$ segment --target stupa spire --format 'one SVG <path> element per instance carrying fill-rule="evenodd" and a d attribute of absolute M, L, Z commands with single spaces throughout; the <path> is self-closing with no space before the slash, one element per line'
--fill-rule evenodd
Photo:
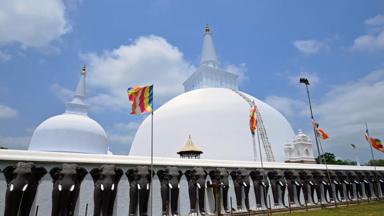
<path fill-rule="evenodd" d="M 208 25 L 206 25 L 203 38 L 203 44 L 201 56 L 200 65 L 204 65 L 216 68 L 218 67 L 218 61 L 217 59 L 213 41 L 212 34 L 212 33 Z"/>
<path fill-rule="evenodd" d="M 80 73 L 81 76 L 77 85 L 72 101 L 67 103 L 66 106 L 66 113 L 79 114 L 83 115 L 87 115 L 87 113 L 89 108 L 87 104 L 85 103 L 86 83 L 86 67 L 84 64 L 83 66 Z"/>

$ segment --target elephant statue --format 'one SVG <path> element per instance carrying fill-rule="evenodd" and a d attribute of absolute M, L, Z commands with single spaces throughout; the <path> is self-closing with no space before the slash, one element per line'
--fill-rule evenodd
<path fill-rule="evenodd" d="M 188 183 L 188 188 L 190 203 L 190 213 L 192 214 L 197 213 L 197 197 L 198 199 L 198 203 L 200 214 L 202 215 L 206 214 L 204 202 L 205 200 L 205 191 L 206 185 L 205 185 L 207 174 L 207 173 L 204 169 L 199 167 L 195 167 L 194 169 L 188 170 L 185 171 L 185 175 L 187 179 Z M 195 196 L 197 192 L 198 196 Z"/>
<path fill-rule="evenodd" d="M 78 166 L 77 164 L 62 164 L 62 167 L 55 167 L 50 170 L 50 174 L 53 181 L 52 202 L 52 216 L 73 216 L 80 190 L 80 187 L 83 180 L 87 173 L 86 169 Z"/>
<path fill-rule="evenodd" d="M 340 171 L 336 171 L 337 181 L 338 179 L 339 185 L 340 186 L 336 187 L 337 194 L 338 192 L 340 195 L 341 201 L 344 201 L 345 199 L 345 193 L 343 185 L 345 185 L 347 195 L 348 193 L 348 185 L 350 185 L 350 181 L 349 183 L 346 172 L 342 171 L 338 170 Z M 347 197 L 349 200 L 348 194 Z"/>
<path fill-rule="evenodd" d="M 354 172 L 350 171 L 346 171 L 346 189 L 346 195 L 348 200 L 351 201 L 355 198 L 355 192 L 354 194 L 353 184 L 355 184 L 357 188 L 357 184 L 358 184 L 356 180 L 356 176 Z"/>
<path fill-rule="evenodd" d="M 249 199 L 250 181 L 249 172 L 246 170 L 242 168 L 236 170 L 231 172 L 230 174 L 233 180 L 237 205 L 237 210 L 241 210 L 242 208 L 242 188 L 244 188 L 244 198 L 246 210 L 248 211 L 250 210 Z"/>
<path fill-rule="evenodd" d="M 342 181 L 341 183 L 340 179 L 343 174 L 341 173 L 337 173 L 341 171 L 329 171 L 329 173 L 331 180 L 331 186 L 332 184 L 335 186 L 330 188 L 333 189 L 334 187 L 334 192 L 336 200 L 339 202 L 341 202 L 343 200 L 344 196 L 344 191 L 342 185 Z M 340 174 L 340 178 L 339 176 Z"/>
<path fill-rule="evenodd" d="M 224 168 L 218 168 L 209 172 L 209 175 L 212 181 L 213 193 L 214 193 L 215 201 L 215 212 L 221 212 L 221 199 L 223 203 L 224 211 L 227 213 L 231 212 L 230 211 L 228 207 L 228 198 L 229 182 L 228 178 L 229 176 L 229 172 Z M 222 195 L 222 200 L 221 197 L 221 193 Z"/>
<path fill-rule="evenodd" d="M 313 204 L 317 205 L 319 202 L 322 203 L 321 194 L 321 180 L 323 177 L 320 171 L 315 170 L 311 172 L 311 177 L 310 177 L 308 182 L 310 185 L 311 196 L 312 202 Z M 315 201 L 315 196 L 314 194 L 316 191 L 317 201 Z"/>
<path fill-rule="evenodd" d="M 359 171 L 355 171 L 356 175 L 356 181 L 355 179 L 356 186 L 357 198 L 363 198 L 363 184 L 364 184 L 363 182 L 364 178 L 363 174 Z"/>
<path fill-rule="evenodd" d="M 334 196 L 332 186 L 332 182 L 331 175 L 332 175 L 330 171 L 325 171 L 324 170 L 323 175 L 320 176 L 321 182 L 321 183 L 323 186 L 323 192 L 324 198 L 327 203 L 334 201 Z M 329 194 L 329 200 L 327 195 L 327 194 Z"/>
<path fill-rule="evenodd" d="M 123 170 L 118 168 L 114 165 L 102 165 L 98 168 L 95 168 L 90 171 L 94 184 L 94 216 L 112 216 L 113 214 L 115 200 L 117 192 L 118 184 L 123 174 Z"/>
<path fill-rule="evenodd" d="M 148 204 L 150 191 L 150 187 L 153 173 L 148 166 L 137 166 L 133 169 L 128 169 L 126 173 L 129 183 L 130 187 L 130 191 L 129 193 L 130 197 L 129 210 L 129 216 L 135 216 L 137 211 L 137 205 L 139 205 L 139 216 L 148 216 Z"/>
<path fill-rule="evenodd" d="M 380 183 L 381 192 L 381 196 L 384 197 L 384 171 L 380 171 L 382 172 L 377 172 L 378 179 L 379 185 Z"/>
<path fill-rule="evenodd" d="M 370 171 L 369 174 L 370 174 L 370 178 L 372 183 L 374 195 L 377 197 L 375 198 L 380 198 L 379 189 L 379 180 L 378 176 L 375 171 Z"/>
<path fill-rule="evenodd" d="M 14 166 L 8 166 L 4 168 L 3 172 L 7 184 L 7 188 L 5 196 L 5 206 L 4 215 L 7 216 L 29 215 L 31 210 L 32 205 L 34 201 L 38 186 L 41 179 L 47 172 L 45 168 L 41 167 L 36 167 L 36 165 L 32 163 L 19 162 Z"/>
<path fill-rule="evenodd" d="M 283 195 L 282 196 L 282 201 L 284 201 L 285 190 L 287 186 L 286 181 L 285 181 L 283 172 L 279 170 L 273 170 L 268 172 L 268 177 L 271 183 L 272 195 L 273 195 L 274 205 L 276 207 L 280 206 L 279 198 L 279 194 Z"/>
<path fill-rule="evenodd" d="M 295 180 L 296 190 L 296 194 L 299 204 L 299 205 L 304 206 L 301 200 L 300 191 L 303 190 L 304 204 L 307 205 L 309 201 L 308 196 L 308 187 L 310 179 L 310 175 L 308 175 L 307 171 L 303 170 L 299 170 L 301 171 L 297 171 L 298 179 L 299 180 Z"/>
<path fill-rule="evenodd" d="M 362 173 L 361 174 L 362 180 L 364 187 L 366 196 L 369 200 L 372 196 L 372 193 L 370 183 L 371 185 L 370 178 L 370 174 L 368 172 L 364 172 Z"/>
<path fill-rule="evenodd" d="M 178 215 L 178 203 L 179 191 L 180 185 L 179 187 L 179 182 L 183 174 L 177 167 L 172 166 L 165 169 L 158 170 L 157 172 L 161 185 L 162 210 L 162 215 L 169 215 L 169 203 L 170 200 L 171 207 L 171 215 Z M 169 201 L 169 194 L 170 192 L 171 198 Z"/>
<path fill-rule="evenodd" d="M 265 172 L 262 170 L 255 170 L 250 172 L 250 176 L 253 182 L 254 187 L 254 191 L 256 200 L 256 208 L 262 208 L 261 198 L 264 197 L 264 206 L 268 207 L 267 196 L 268 191 L 269 187 L 269 184 L 266 178 Z"/>
<path fill-rule="evenodd" d="M 284 176 L 286 180 L 287 190 L 288 188 L 288 193 L 289 205 L 293 205 L 295 204 L 295 200 L 294 195 L 295 187 L 299 189 L 299 193 L 302 186 L 302 184 L 297 180 L 298 178 L 298 174 L 296 171 L 292 170 L 285 170 L 284 172 Z M 284 199 L 285 191 L 284 189 L 282 195 L 282 200 L 285 207 L 286 205 Z M 300 196 L 300 193 L 299 194 Z"/>

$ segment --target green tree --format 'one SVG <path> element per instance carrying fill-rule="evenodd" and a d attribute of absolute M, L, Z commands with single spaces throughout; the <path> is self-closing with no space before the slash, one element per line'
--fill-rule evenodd
<path fill-rule="evenodd" d="M 367 164 L 369 166 L 384 166 L 384 161 L 383 159 L 379 159 L 377 160 L 369 160 Z"/>
<path fill-rule="evenodd" d="M 323 163 L 323 161 L 324 159 L 327 164 L 344 165 L 356 165 L 357 163 L 356 161 L 346 160 L 342 160 L 336 159 L 336 158 L 335 154 L 328 152 L 323 153 L 325 154 L 320 155 L 320 159 L 319 157 L 316 158 L 316 162 L 319 163 Z"/>

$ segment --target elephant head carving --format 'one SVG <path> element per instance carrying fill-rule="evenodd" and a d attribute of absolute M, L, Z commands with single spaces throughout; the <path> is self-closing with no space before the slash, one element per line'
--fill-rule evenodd
<path fill-rule="evenodd" d="M 322 202 L 321 197 L 321 190 L 320 186 L 322 183 L 321 184 L 321 179 L 323 178 L 322 174 L 317 170 L 315 170 L 311 172 L 311 177 L 310 177 L 308 182 L 310 186 L 311 196 L 312 201 L 314 204 L 318 204 L 318 202 Z M 316 191 L 316 195 L 317 201 L 315 201 L 315 193 Z"/>
<path fill-rule="evenodd" d="M 310 176 L 306 170 L 299 170 L 301 171 L 297 171 L 298 179 L 299 184 L 295 182 L 296 186 L 296 192 L 298 201 L 300 205 L 303 205 L 300 194 L 300 188 L 303 192 L 303 195 L 305 204 L 306 206 L 309 200 L 308 197 L 308 189 L 310 178 Z M 301 186 L 301 187 L 299 186 L 300 184 Z"/>
<path fill-rule="evenodd" d="M 206 214 L 205 209 L 204 203 L 205 195 L 205 191 L 206 185 L 205 185 L 207 174 L 208 174 L 203 168 L 199 167 L 196 167 L 190 170 L 186 170 L 185 175 L 187 179 L 188 183 L 188 187 L 190 203 L 190 213 L 195 213 L 197 212 L 196 203 L 198 197 L 199 208 L 200 214 Z M 197 192 L 198 196 L 195 196 Z"/>
<path fill-rule="evenodd" d="M 246 208 L 249 212 L 250 208 L 249 203 L 249 193 L 250 187 L 249 172 L 246 170 L 241 168 L 231 172 L 230 174 L 233 180 L 233 181 L 235 192 L 237 207 L 238 210 L 241 210 L 242 206 L 242 188 L 244 188 L 244 192 L 245 200 L 244 198 Z"/>
<path fill-rule="evenodd" d="M 38 186 L 39 182 L 43 176 L 47 173 L 46 169 L 42 167 L 37 167 L 32 163 L 19 162 L 16 166 L 9 166 L 4 169 L 3 172 L 7 184 L 7 188 L 5 198 L 5 206 L 4 215 L 9 216 L 25 215 L 29 215 L 32 205 L 34 201 Z"/>
<path fill-rule="evenodd" d="M 178 215 L 178 203 L 179 191 L 180 185 L 179 187 L 179 182 L 182 176 L 182 172 L 176 167 L 171 166 L 173 167 L 168 167 L 165 169 L 158 170 L 157 172 L 161 185 L 162 208 L 162 215 L 169 215 L 169 202 L 171 205 L 171 215 Z M 169 200 L 169 191 L 171 195 L 171 200 Z"/>
<path fill-rule="evenodd" d="M 262 207 L 261 198 L 264 197 L 264 206 L 267 206 L 267 193 L 269 188 L 269 184 L 266 178 L 265 173 L 263 170 L 254 170 L 250 172 L 250 176 L 253 182 L 254 187 L 254 191 L 256 200 L 256 206 L 257 208 L 261 208 Z"/>
<path fill-rule="evenodd" d="M 364 185 L 365 193 L 367 198 L 370 199 L 372 196 L 371 185 L 370 187 L 371 181 L 371 174 L 369 172 L 365 171 L 366 172 L 361 173 L 362 181 Z"/>
<path fill-rule="evenodd" d="M 345 172 L 340 170 L 336 171 L 335 172 L 336 177 L 334 181 L 334 182 L 336 190 L 336 197 L 339 201 L 342 200 L 342 201 L 345 200 L 344 188 L 343 185 L 345 185 L 347 191 L 348 189 L 349 181 L 347 181 L 347 176 Z M 339 196 L 340 194 L 340 198 Z"/>
<path fill-rule="evenodd" d="M 332 186 L 332 178 L 335 178 L 335 175 L 330 171 L 323 171 L 322 175 L 320 176 L 321 182 L 323 186 L 323 194 L 326 202 L 329 203 L 334 200 L 334 196 Z M 329 200 L 327 195 L 327 194 L 329 195 Z"/>
<path fill-rule="evenodd" d="M 357 182 L 356 186 L 357 196 L 361 198 L 363 198 L 363 185 L 365 185 L 364 179 L 365 179 L 364 175 L 359 171 L 355 171 L 356 175 L 356 182 Z"/>
<path fill-rule="evenodd" d="M 288 198 L 291 206 L 292 205 L 295 203 L 294 196 L 294 191 L 296 191 L 295 188 L 299 190 L 299 193 L 302 186 L 302 185 L 300 181 L 298 181 L 298 173 L 294 170 L 285 170 L 284 173 L 284 178 L 285 176 L 288 192 Z M 284 206 L 288 206 L 285 203 L 284 198 L 285 190 L 283 190 L 282 197 L 283 202 Z"/>
<path fill-rule="evenodd" d="M 215 170 L 211 170 L 209 173 L 212 183 L 213 191 L 215 199 L 215 212 L 217 211 L 221 212 L 221 202 L 220 204 L 221 197 L 221 193 L 222 195 L 222 199 L 223 205 L 225 212 L 229 213 L 228 204 L 228 196 L 229 182 L 228 178 L 229 176 L 229 172 L 224 168 L 216 168 Z"/>
<path fill-rule="evenodd" d="M 355 197 L 354 189 L 353 188 L 354 183 L 357 191 L 357 184 L 359 184 L 359 182 L 357 180 L 355 172 L 351 171 L 347 171 L 345 172 L 346 176 L 346 182 L 347 180 L 348 184 L 346 184 L 346 193 L 348 200 L 352 201 Z"/>
<path fill-rule="evenodd" d="M 378 198 L 380 198 L 379 189 L 379 177 L 378 173 L 374 171 L 370 171 L 369 174 L 370 172 L 370 177 L 373 188 L 374 195 Z"/>
<path fill-rule="evenodd" d="M 63 164 L 62 167 L 55 167 L 50 170 L 50 174 L 53 181 L 52 202 L 52 216 L 73 216 L 79 194 L 81 184 L 83 180 L 87 173 L 86 169 L 78 166 L 77 164 Z"/>
<path fill-rule="evenodd" d="M 268 176 L 270 180 L 274 203 L 275 206 L 279 206 L 280 205 L 279 200 L 279 193 L 281 193 L 282 194 L 286 187 L 286 181 L 285 183 L 283 172 L 279 170 L 272 170 L 268 172 Z"/>
<path fill-rule="evenodd" d="M 123 175 L 123 170 L 118 168 L 114 165 L 101 165 L 99 168 L 95 168 L 90 171 L 94 184 L 94 216 L 113 216 L 113 209 L 117 191 L 118 184 L 122 175 Z"/>
<path fill-rule="evenodd" d="M 151 174 L 153 177 L 153 173 L 148 166 L 138 166 L 133 169 L 127 170 L 126 175 L 128 179 L 130 187 L 130 196 L 129 211 L 129 215 L 132 216 L 136 215 L 137 209 L 137 204 L 139 204 L 139 215 L 144 216 L 148 215 L 148 203 L 150 191 L 151 179 Z"/>

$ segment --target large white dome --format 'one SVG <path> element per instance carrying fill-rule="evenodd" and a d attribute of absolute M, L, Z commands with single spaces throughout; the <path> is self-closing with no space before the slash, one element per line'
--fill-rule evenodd
<path fill-rule="evenodd" d="M 253 146 L 252 137 L 249 127 L 249 114 L 250 106 L 242 97 L 232 90 L 225 88 L 203 88 L 184 93 L 174 98 L 162 106 L 154 112 L 154 156 L 169 157 L 178 157 L 177 152 L 185 143 L 189 135 L 191 135 L 194 143 L 198 148 L 204 152 L 201 157 L 207 159 L 234 160 L 253 160 Z M 291 126 L 284 116 L 276 110 L 267 104 L 249 95 L 242 93 L 255 102 L 261 114 L 264 124 L 276 161 L 284 161 L 284 144 L 292 140 L 295 135 Z M 151 119 L 149 115 L 140 126 L 136 134 L 130 151 L 130 155 L 150 155 L 151 123 Z M 264 161 L 266 156 L 263 154 Z M 259 161 L 259 153 L 257 157 Z"/>
<path fill-rule="evenodd" d="M 107 136 L 104 130 L 97 122 L 85 115 L 72 114 L 68 113 L 64 113 L 64 114 L 51 117 L 40 124 L 34 132 L 30 143 L 29 150 L 40 151 L 70 152 L 86 153 L 103 154 L 107 154 Z"/>

